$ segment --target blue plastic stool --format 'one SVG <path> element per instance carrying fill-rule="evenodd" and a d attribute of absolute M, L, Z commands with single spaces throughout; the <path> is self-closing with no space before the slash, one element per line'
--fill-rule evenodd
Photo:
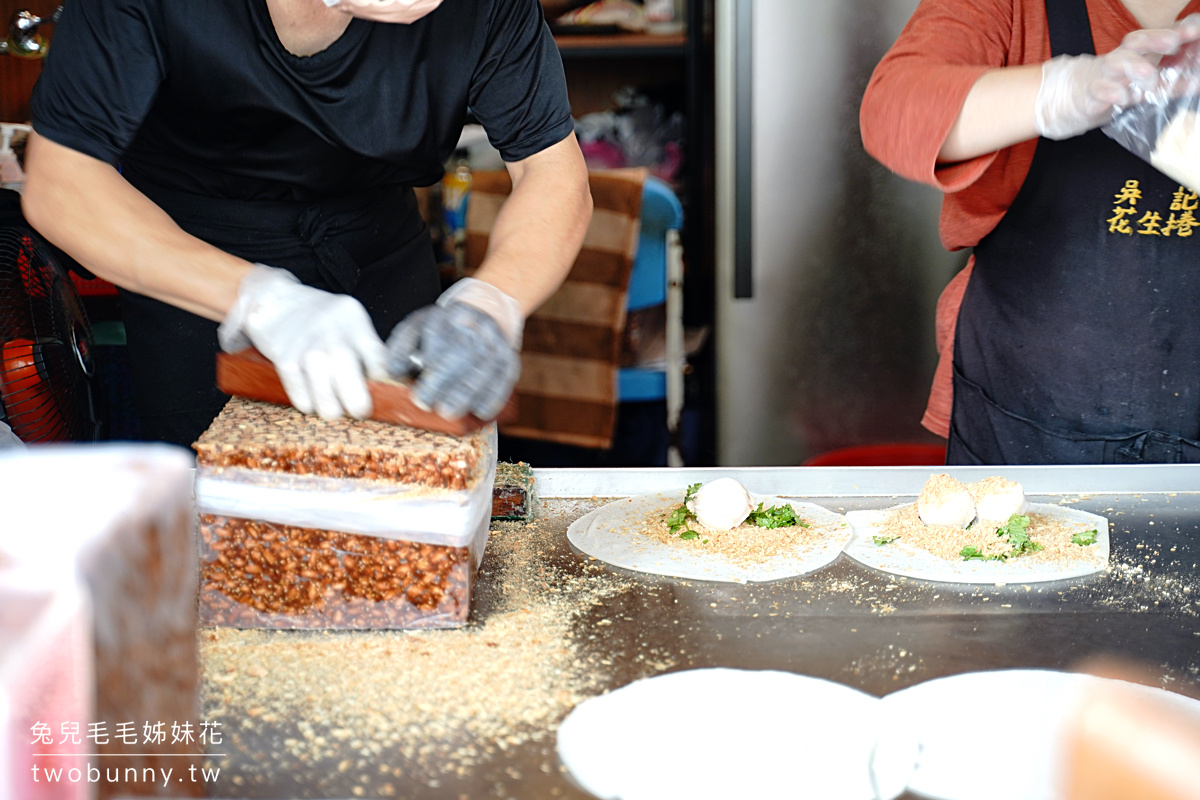
<path fill-rule="evenodd" d="M 684 363 L 682 305 L 682 248 L 678 234 L 683 223 L 683 211 L 681 203 L 666 183 L 649 176 L 644 183 L 640 234 L 637 251 L 630 278 L 627 307 L 631 311 L 662 304 L 666 304 L 666 360 L 662 368 L 646 367 L 621 368 L 618 373 L 618 399 L 622 402 L 666 400 L 667 426 L 674 442 L 683 403 L 683 377 Z M 677 446 L 673 442 L 668 451 L 668 466 L 683 466 Z"/>

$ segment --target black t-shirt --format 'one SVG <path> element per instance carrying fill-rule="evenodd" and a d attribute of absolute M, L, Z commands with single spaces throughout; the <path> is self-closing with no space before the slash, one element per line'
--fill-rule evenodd
<path fill-rule="evenodd" d="M 295 57 L 281 46 L 264 0 L 72 0 L 66 4 L 32 100 L 33 125 L 40 134 L 60 144 L 111 163 L 119 163 L 129 178 L 203 196 L 252 200 L 314 201 L 387 185 L 429 185 L 441 178 L 443 162 L 452 154 L 469 108 L 507 161 L 520 160 L 564 139 L 573 129 L 560 56 L 544 22 L 539 0 L 447 0 L 429 15 L 411 24 L 378 23 L 355 18 L 332 46 L 310 57 Z"/>

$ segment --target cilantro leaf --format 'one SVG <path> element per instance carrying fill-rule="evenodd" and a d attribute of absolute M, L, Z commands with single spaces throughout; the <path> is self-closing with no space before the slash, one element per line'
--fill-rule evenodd
<path fill-rule="evenodd" d="M 1097 540 L 1098 532 L 1095 528 L 1090 530 L 1076 533 L 1071 536 L 1071 542 L 1080 546 L 1088 546 L 1094 544 Z"/>
<path fill-rule="evenodd" d="M 992 554 L 984 554 L 979 548 L 972 546 L 966 546 L 959 552 L 964 560 L 997 561 L 1005 561 L 1009 558 L 1040 551 L 1044 546 L 1032 540 L 1027 531 L 1031 519 L 1026 515 L 1013 514 L 1005 525 L 996 529 L 996 537 L 1005 539 L 1010 545 L 1012 549 L 1006 553 Z"/>
<path fill-rule="evenodd" d="M 901 537 L 898 535 L 887 536 L 885 535 L 874 535 L 873 538 L 874 543 L 878 546 L 883 546 L 892 543 Z"/>
<path fill-rule="evenodd" d="M 1043 545 L 1033 541 L 1028 534 L 1027 529 L 1030 523 L 1030 519 L 1027 515 L 1013 514 L 1005 525 L 997 529 L 997 536 L 1005 538 L 1012 547 L 1011 556 L 1018 556 L 1043 550 Z"/>
<path fill-rule="evenodd" d="M 807 523 L 803 522 L 796 514 L 794 509 L 789 503 L 764 509 L 765 503 L 760 502 L 757 509 L 751 511 L 748 518 L 752 522 L 757 526 L 763 528 L 774 528 L 794 526 L 809 527 Z"/>
<path fill-rule="evenodd" d="M 1009 557 L 1005 554 L 985 554 L 975 546 L 966 546 L 959 552 L 965 561 L 975 560 L 986 561 L 1004 561 Z"/>
<path fill-rule="evenodd" d="M 671 510 L 665 517 L 669 535 L 674 535 L 681 529 L 685 529 L 678 535 L 685 540 L 696 538 L 700 535 L 688 527 L 688 517 L 695 517 L 687 507 L 687 502 L 692 498 L 702 485 L 702 483 L 696 483 L 689 486 L 685 494 L 684 501 L 681 505 Z"/>
<path fill-rule="evenodd" d="M 689 513 L 686 506 L 681 505 L 670 512 L 666 517 L 670 535 L 674 535 L 677 530 L 686 526 Z"/>

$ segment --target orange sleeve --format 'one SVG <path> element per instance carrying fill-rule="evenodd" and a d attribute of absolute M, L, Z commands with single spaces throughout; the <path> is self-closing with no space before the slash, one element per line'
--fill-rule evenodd
<path fill-rule="evenodd" d="M 994 154 L 939 168 L 935 160 L 972 86 L 984 72 L 1007 64 L 1013 17 L 1013 0 L 923 0 L 891 49 L 875 69 L 865 92 L 860 111 L 860 127 L 865 150 L 899 175 L 952 193 L 974 183 L 994 159 Z"/>

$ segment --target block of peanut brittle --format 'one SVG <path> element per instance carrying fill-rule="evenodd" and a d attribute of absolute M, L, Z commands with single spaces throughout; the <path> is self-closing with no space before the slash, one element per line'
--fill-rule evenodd
<path fill-rule="evenodd" d="M 113 775 L 182 773 L 188 764 L 198 764 L 203 745 L 193 736 L 170 736 L 171 724 L 199 730 L 199 666 L 196 633 L 196 590 L 195 513 L 192 501 L 193 457 L 180 447 L 145 445 L 48 446 L 0 456 L 0 482 L 8 499 L 0 531 L 0 605 L 6 613 L 18 613 L 14 593 L 61 592 L 77 587 L 85 602 L 87 658 L 76 657 L 69 645 L 78 638 L 71 628 L 60 628 L 54 655 L 29 675 L 36 680 L 20 689 L 22 703 L 31 701 L 42 685 L 63 689 L 84 678 L 90 717 L 82 721 L 67 699 L 51 699 L 55 707 L 39 720 L 41 733 L 26 728 L 20 741 L 25 756 L 35 757 L 64 743 L 81 743 L 91 766 L 111 770 Z M 204 788 L 200 782 L 127 782 L 121 779 L 79 783 L 102 799 L 118 795 L 199 796 Z M 137 735 L 133 744 L 120 736 L 122 726 Z M 21 655 L 35 656 L 37 643 L 32 639 Z M 16 797 L 57 797 L 66 795 L 34 793 Z"/>
<path fill-rule="evenodd" d="M 234 397 L 194 446 L 198 456 L 196 495 L 201 537 L 200 621 L 202 625 L 269 628 L 382 629 L 456 627 L 467 622 L 475 574 L 487 540 L 496 465 L 494 425 L 459 437 L 370 420 L 326 420 L 285 407 Z"/>

